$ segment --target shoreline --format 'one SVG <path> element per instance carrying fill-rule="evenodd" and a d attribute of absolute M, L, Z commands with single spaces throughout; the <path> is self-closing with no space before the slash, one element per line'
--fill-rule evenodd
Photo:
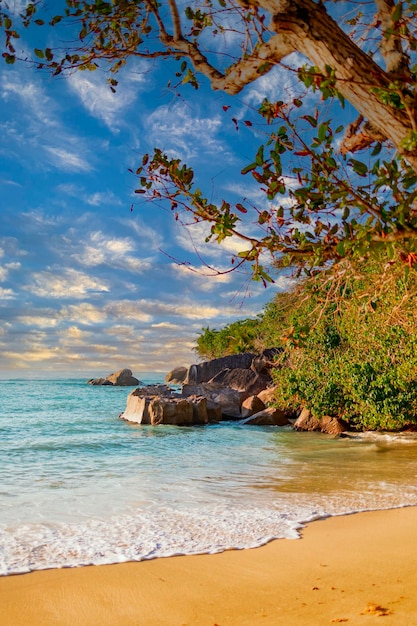
<path fill-rule="evenodd" d="M 319 626 L 330 623 L 373 624 L 376 617 L 383 616 L 385 625 L 417 625 L 417 596 L 415 592 L 415 574 L 417 570 L 417 506 L 366 512 L 326 518 L 308 523 L 301 531 L 301 540 L 278 539 L 258 548 L 228 551 L 211 555 L 178 556 L 112 565 L 88 566 L 77 568 L 43 570 L 0 578 L 0 626 L 173 626 L 256 626 L 260 624 L 279 626 Z"/>

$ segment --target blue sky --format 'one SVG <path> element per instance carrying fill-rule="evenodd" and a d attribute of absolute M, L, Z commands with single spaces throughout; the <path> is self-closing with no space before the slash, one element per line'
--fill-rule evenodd
<path fill-rule="evenodd" d="M 291 74 L 278 67 L 233 99 L 211 91 L 207 84 L 197 92 L 187 85 L 179 97 L 165 87 L 172 69 L 169 62 L 140 62 L 131 63 L 120 75 L 116 95 L 107 88 L 105 71 L 78 72 L 66 77 L 53 78 L 28 64 L 0 65 L 1 172 L 0 177 L 0 376 L 105 375 L 122 367 L 131 367 L 135 374 L 150 371 L 166 372 L 176 365 L 188 365 L 198 359 L 192 349 L 199 330 L 207 325 L 217 328 L 236 319 L 255 316 L 289 280 L 280 276 L 268 290 L 250 280 L 248 269 L 215 276 L 204 264 L 225 270 L 230 267 L 231 256 L 243 248 L 238 242 L 228 241 L 226 246 L 202 243 L 207 233 L 200 225 L 187 228 L 175 221 L 170 212 L 135 195 L 136 181 L 128 169 L 138 167 L 143 154 L 156 145 L 181 158 L 196 169 L 200 186 L 215 200 L 225 196 L 237 203 L 244 197 L 257 204 L 263 202 L 262 193 L 250 176 L 241 177 L 239 172 L 253 157 L 259 144 L 259 132 L 241 123 L 260 105 L 264 97 L 294 96 Z M 23 39 L 21 45 L 29 51 L 31 44 Z"/>

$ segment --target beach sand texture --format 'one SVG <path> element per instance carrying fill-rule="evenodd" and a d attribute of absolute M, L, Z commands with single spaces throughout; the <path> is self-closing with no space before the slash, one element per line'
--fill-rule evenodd
<path fill-rule="evenodd" d="M 42 571 L 0 578 L 0 626 L 186 626 L 321 626 L 327 624 L 417 626 L 417 507 L 386 511 L 364 513 L 314 522 L 305 529 L 301 540 L 279 540 L 257 549 L 225 552 L 217 555 L 174 557 L 138 563 Z"/>

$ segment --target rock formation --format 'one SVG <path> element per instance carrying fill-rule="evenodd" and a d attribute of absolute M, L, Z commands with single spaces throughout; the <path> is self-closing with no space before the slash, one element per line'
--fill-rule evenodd
<path fill-rule="evenodd" d="M 170 371 L 165 377 L 164 382 L 174 384 L 182 384 L 185 380 L 188 372 L 188 368 L 181 366 L 179 366 Z"/>
<path fill-rule="evenodd" d="M 135 386 L 141 384 L 139 380 L 133 376 L 132 371 L 126 368 L 118 371 L 104 378 L 91 379 L 87 381 L 90 385 L 121 386 Z"/>
<path fill-rule="evenodd" d="M 338 435 L 348 429 L 348 426 L 344 421 L 337 417 L 325 416 L 318 418 L 312 415 L 308 409 L 304 408 L 295 422 L 293 426 L 295 430 L 316 431 L 329 434 Z"/>
<path fill-rule="evenodd" d="M 178 385 L 180 380 L 184 380 L 181 393 L 176 393 L 166 385 L 152 386 L 135 389 L 128 397 L 125 411 L 119 416 L 123 419 L 140 424 L 173 424 L 181 426 L 212 423 L 222 420 L 237 420 L 254 417 L 247 423 L 274 425 L 284 425 L 288 423 L 287 417 L 276 409 L 266 407 L 267 402 L 271 399 L 271 392 L 266 390 L 272 382 L 270 371 L 274 359 L 279 353 L 279 349 L 270 349 L 258 355 L 247 353 L 216 359 L 192 366 L 188 369 L 179 367 L 172 370 L 164 380 Z M 264 394 L 264 401 L 258 398 L 258 394 Z"/>

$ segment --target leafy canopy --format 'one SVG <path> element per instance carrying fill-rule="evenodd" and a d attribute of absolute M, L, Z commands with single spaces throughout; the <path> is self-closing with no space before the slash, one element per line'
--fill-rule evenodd
<path fill-rule="evenodd" d="M 30 2 L 20 16 L 15 15 L 4 0 L 0 0 L 0 24 L 5 34 L 3 56 L 8 65 L 25 56 L 18 52 L 20 30 L 39 28 L 39 42 L 31 59 L 41 69 L 47 68 L 55 75 L 74 70 L 93 70 L 109 65 L 109 89 L 117 89 L 117 74 L 131 58 L 154 59 L 171 58 L 178 63 L 170 84 L 176 88 L 182 85 L 197 89 L 201 80 L 209 80 L 213 88 L 232 95 L 281 64 L 285 64 L 294 84 L 294 93 L 272 102 L 267 100 L 239 126 L 244 131 L 264 138 L 252 160 L 239 173 L 250 178 L 262 189 L 263 201 L 255 206 L 246 199 L 235 202 L 226 197 L 216 204 L 204 192 L 204 185 L 196 182 L 193 170 L 178 158 L 166 155 L 162 146 L 143 158 L 134 174 L 138 177 L 137 192 L 149 201 L 165 202 L 177 218 L 183 212 L 191 214 L 193 221 L 210 224 L 209 238 L 221 243 L 227 237 L 238 237 L 248 244 L 233 264 L 251 263 L 254 278 L 265 283 L 272 280 L 265 266 L 271 261 L 280 266 L 294 266 L 305 271 L 350 259 L 387 257 L 413 267 L 417 260 L 417 117 L 416 113 L 417 35 L 416 3 L 411 0 L 378 0 L 366 3 L 299 0 L 209 0 L 179 3 L 174 0 L 94 0 L 65 0 L 53 15 L 47 2 Z M 71 44 L 61 44 L 68 32 L 76 34 Z M 56 40 L 57 46 L 41 44 L 46 40 Z M 349 118 L 348 127 L 339 120 Z M 347 101 L 349 112 L 343 112 Z"/>

